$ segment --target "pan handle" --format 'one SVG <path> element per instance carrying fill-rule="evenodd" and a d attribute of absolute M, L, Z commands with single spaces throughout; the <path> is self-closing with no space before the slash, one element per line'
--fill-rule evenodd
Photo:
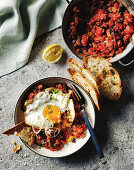
<path fill-rule="evenodd" d="M 133 0 L 127 0 L 125 1 L 128 6 L 131 7 L 132 10 L 134 10 L 134 4 Z"/>
<path fill-rule="evenodd" d="M 130 65 L 134 62 L 134 60 L 133 60 L 128 63 L 123 63 L 121 60 L 117 62 L 119 63 L 119 64 L 125 67 L 129 66 Z"/>
<path fill-rule="evenodd" d="M 68 4 L 73 0 L 66 0 Z"/>

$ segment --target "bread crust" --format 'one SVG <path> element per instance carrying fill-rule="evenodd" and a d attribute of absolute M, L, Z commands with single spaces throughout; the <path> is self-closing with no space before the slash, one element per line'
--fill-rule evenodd
<path fill-rule="evenodd" d="M 21 122 L 17 124 L 11 128 L 1 133 L 4 134 L 5 134 L 9 136 L 9 135 L 13 135 L 15 132 L 19 132 L 23 127 L 28 126 L 24 123 L 26 122 L 25 121 Z"/>
<path fill-rule="evenodd" d="M 87 78 L 85 77 L 79 72 L 73 69 L 69 68 L 67 70 L 69 74 L 72 79 L 73 80 L 84 88 L 87 93 L 90 94 L 91 97 L 95 104 L 98 109 L 99 111 L 100 109 L 98 100 L 98 96 L 96 91 L 93 85 L 88 81 L 87 82 Z"/>
<path fill-rule="evenodd" d="M 83 75 L 84 75 L 89 83 L 91 82 L 92 83 L 92 87 L 93 85 L 98 95 L 100 95 L 99 88 L 98 90 L 98 85 L 97 85 L 95 77 L 86 69 L 83 68 L 83 67 L 79 62 L 72 58 L 68 58 L 68 61 L 67 59 L 69 66 L 70 64 L 71 68 L 77 71 L 78 71 Z"/>
<path fill-rule="evenodd" d="M 89 68 L 88 65 L 88 60 L 91 59 L 97 59 L 101 61 L 105 61 L 106 62 L 108 66 L 112 66 L 112 64 L 107 60 L 102 57 L 95 55 L 91 55 L 89 56 L 83 56 L 83 62 L 84 68 L 88 69 Z"/>

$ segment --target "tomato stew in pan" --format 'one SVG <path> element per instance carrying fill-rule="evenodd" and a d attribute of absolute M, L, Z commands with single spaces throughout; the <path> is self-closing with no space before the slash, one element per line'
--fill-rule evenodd
<path fill-rule="evenodd" d="M 78 53 L 84 55 L 89 55 L 93 54 L 101 56 L 105 58 L 110 58 L 120 53 L 122 53 L 132 39 L 132 35 L 134 32 L 134 27 L 133 29 L 134 22 L 134 18 L 132 14 L 130 14 L 126 7 L 116 0 L 96 0 L 94 1 L 83 1 L 82 0 L 80 4 L 74 6 L 72 10 L 72 16 L 71 20 L 69 24 L 68 35 L 69 33 L 69 38 L 72 42 L 74 48 L 77 52 Z"/>

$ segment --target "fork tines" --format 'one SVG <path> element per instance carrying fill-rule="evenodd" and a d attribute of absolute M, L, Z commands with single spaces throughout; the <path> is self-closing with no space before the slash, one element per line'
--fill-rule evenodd
<path fill-rule="evenodd" d="M 85 104 L 85 99 L 83 95 L 80 91 L 76 86 L 77 85 L 72 84 L 71 87 L 72 88 L 75 95 L 78 101 L 82 103 L 83 104 Z"/>

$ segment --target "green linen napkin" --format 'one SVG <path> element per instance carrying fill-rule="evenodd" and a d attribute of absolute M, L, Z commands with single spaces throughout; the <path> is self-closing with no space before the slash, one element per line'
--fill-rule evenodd
<path fill-rule="evenodd" d="M 52 30 L 60 26 L 62 22 L 62 20 L 65 10 L 67 6 L 66 0 L 0 0 L 0 55 L 0 76 L 10 73 L 20 68 L 26 64 L 29 58 L 29 57 L 35 37 L 44 33 Z"/>

